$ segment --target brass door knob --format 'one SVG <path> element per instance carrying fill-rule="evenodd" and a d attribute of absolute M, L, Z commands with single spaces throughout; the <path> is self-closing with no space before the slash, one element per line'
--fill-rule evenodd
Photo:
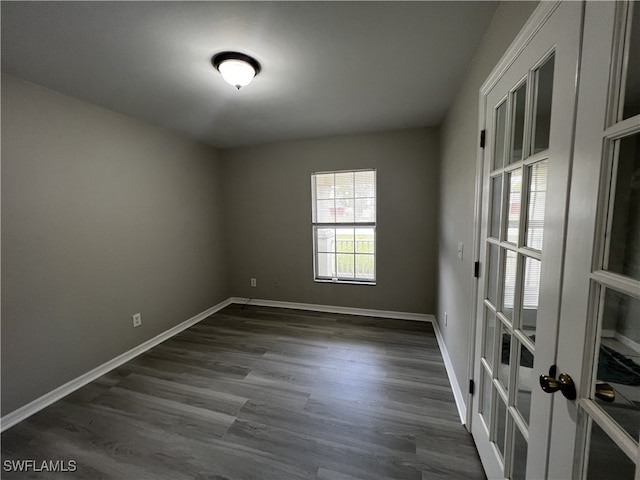
<path fill-rule="evenodd" d="M 560 390 L 565 397 L 570 400 L 576 400 L 576 393 L 575 385 L 572 379 L 568 374 L 562 373 L 559 376 L 557 380 L 555 377 L 556 368 L 554 364 L 550 369 L 549 375 L 541 375 L 539 380 L 542 390 L 548 393 L 553 393 Z"/>
<path fill-rule="evenodd" d="M 540 385 L 543 391 L 547 393 L 553 393 L 559 390 L 560 388 L 559 382 L 554 378 L 550 376 L 546 375 L 540 375 Z"/>
<path fill-rule="evenodd" d="M 576 392 L 575 385 L 571 377 L 567 374 L 562 373 L 559 377 L 560 388 L 563 394 L 567 399 L 571 400 L 575 400 L 577 396 Z"/>
<path fill-rule="evenodd" d="M 595 387 L 595 395 L 597 398 L 606 402 L 615 402 L 615 392 L 613 388 L 607 383 L 597 383 Z"/>

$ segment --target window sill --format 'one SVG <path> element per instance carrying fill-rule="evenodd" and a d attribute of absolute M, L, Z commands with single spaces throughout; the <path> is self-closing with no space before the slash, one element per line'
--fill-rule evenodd
<path fill-rule="evenodd" d="M 371 286 L 375 286 L 377 282 L 373 281 L 366 281 L 344 280 L 322 279 L 316 279 L 313 281 L 317 283 L 340 284 L 360 285 Z"/>

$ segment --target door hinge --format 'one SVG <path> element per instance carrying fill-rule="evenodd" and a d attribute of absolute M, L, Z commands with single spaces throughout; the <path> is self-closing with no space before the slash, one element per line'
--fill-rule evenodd
<path fill-rule="evenodd" d="M 479 278 L 480 264 L 479 260 L 474 263 L 474 278 Z"/>
<path fill-rule="evenodd" d="M 475 384 L 473 379 L 470 379 L 469 382 L 469 393 L 470 395 L 474 395 L 475 389 Z"/>
<path fill-rule="evenodd" d="M 481 148 L 485 148 L 485 144 L 486 130 L 483 129 L 480 133 L 480 146 Z"/>

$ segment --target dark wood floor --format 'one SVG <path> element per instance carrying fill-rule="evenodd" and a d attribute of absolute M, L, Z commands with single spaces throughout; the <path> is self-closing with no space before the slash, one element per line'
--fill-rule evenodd
<path fill-rule="evenodd" d="M 59 401 L 2 434 L 2 478 L 45 478 L 47 473 L 14 474 L 5 470 L 6 460 L 75 460 L 76 472 L 47 474 L 50 478 L 195 479 L 394 479 L 485 478 L 471 437 L 461 425 L 431 324 L 425 323 L 261 307 L 232 305 Z"/>

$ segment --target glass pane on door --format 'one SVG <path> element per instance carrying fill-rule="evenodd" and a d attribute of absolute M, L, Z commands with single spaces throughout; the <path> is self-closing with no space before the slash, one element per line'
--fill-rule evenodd
<path fill-rule="evenodd" d="M 630 277 L 636 280 L 640 280 L 640 134 L 634 134 L 617 141 L 614 150 L 617 154 L 617 168 L 613 176 L 611 196 L 609 209 L 613 215 L 609 235 L 608 256 L 606 269 L 613 272 Z"/>
<path fill-rule="evenodd" d="M 544 220 L 546 204 L 548 165 L 548 161 L 544 160 L 527 167 L 528 182 L 529 188 L 527 199 L 527 218 L 525 244 L 529 247 L 538 250 L 542 250 L 544 231 Z"/>
<path fill-rule="evenodd" d="M 494 307 L 497 305 L 498 275 L 499 257 L 499 252 L 500 248 L 493 244 L 489 243 L 487 244 L 488 256 L 487 261 L 488 269 L 487 276 L 486 297 Z"/>
<path fill-rule="evenodd" d="M 625 480 L 633 480 L 635 477 L 635 465 L 608 435 L 594 422 L 592 422 L 591 433 L 589 444 L 587 474 L 587 479 L 592 480 L 602 480 L 606 479 Z"/>
<path fill-rule="evenodd" d="M 516 407 L 524 421 L 529 424 L 531 405 L 531 397 L 533 388 L 537 388 L 537 377 L 534 372 L 533 367 L 534 356 L 524 345 L 519 343 L 519 364 L 517 372 L 517 392 L 515 402 Z"/>
<path fill-rule="evenodd" d="M 500 360 L 500 364 L 498 367 L 498 371 L 497 378 L 508 392 L 510 371 L 509 367 L 510 363 L 511 335 L 508 328 L 503 324 L 501 324 L 501 330 L 500 334 L 501 344 L 501 349 L 499 353 Z"/>
<path fill-rule="evenodd" d="M 513 480 L 524 480 L 526 472 L 527 450 L 528 445 L 526 440 L 516 425 L 514 425 L 515 434 L 514 441 L 513 466 L 512 468 L 513 472 L 511 478 Z"/>
<path fill-rule="evenodd" d="M 527 83 L 525 82 L 513 93 L 512 100 L 512 136 L 511 149 L 509 159 L 509 163 L 513 163 L 523 159 L 524 136 L 525 128 L 525 118 Z"/>
<path fill-rule="evenodd" d="M 500 395 L 497 395 L 497 405 L 498 403 L 496 420 L 497 426 L 495 442 L 503 458 L 505 454 L 506 439 L 506 435 L 507 409 L 503 399 Z M 494 391 L 494 394 L 497 394 L 497 391 Z"/>
<path fill-rule="evenodd" d="M 616 421 L 621 428 L 638 441 L 640 430 L 640 300 L 611 289 L 605 289 L 603 306 L 601 310 L 602 324 L 597 363 L 597 379 L 595 387 L 595 402 Z"/>
<path fill-rule="evenodd" d="M 535 73 L 536 87 L 536 92 L 533 135 L 532 142 L 534 154 L 549 148 L 550 124 L 552 100 L 553 79 L 555 55 L 552 55 Z"/>
<path fill-rule="evenodd" d="M 490 367 L 493 367 L 494 355 L 495 334 L 496 322 L 496 316 L 494 312 L 486 306 L 485 309 L 485 320 L 486 324 L 485 328 L 484 351 L 484 355 L 483 355 Z"/>
<path fill-rule="evenodd" d="M 517 253 L 511 250 L 506 250 L 504 257 L 503 278 L 502 301 L 502 311 L 509 320 L 513 320 L 513 312 L 515 300 L 516 277 L 517 261 Z"/>
<path fill-rule="evenodd" d="M 490 232 L 490 236 L 497 239 L 499 238 L 500 230 L 501 200 L 502 202 L 502 175 L 500 175 L 491 179 L 491 205 Z"/>
<path fill-rule="evenodd" d="M 486 371 L 483 366 L 481 373 L 481 377 L 482 393 L 480 411 L 484 417 L 485 423 L 487 427 L 491 424 L 491 393 L 493 388 L 492 383 L 491 374 Z"/>
<path fill-rule="evenodd" d="M 506 241 L 516 244 L 518 243 L 521 199 L 522 183 L 522 177 L 521 170 L 519 169 L 507 174 L 507 193 L 508 197 L 507 204 L 507 212 L 506 214 L 508 221 L 506 225 Z"/>
<path fill-rule="evenodd" d="M 541 263 L 539 260 L 526 256 L 524 264 L 524 274 L 522 278 L 523 301 L 522 302 L 520 318 L 520 328 L 531 340 L 535 341 L 535 337 L 537 324 L 538 304 L 541 269 Z"/>
<path fill-rule="evenodd" d="M 631 27 L 630 40 L 628 48 L 628 55 L 624 97 L 622 112 L 622 118 L 625 119 L 640 114 L 640 7 L 637 2 L 632 6 Z"/>
<path fill-rule="evenodd" d="M 506 128 L 506 115 L 507 107 L 506 102 L 504 100 L 496 110 L 495 133 L 493 165 L 493 170 L 503 167 L 504 162 L 504 151 Z"/>

